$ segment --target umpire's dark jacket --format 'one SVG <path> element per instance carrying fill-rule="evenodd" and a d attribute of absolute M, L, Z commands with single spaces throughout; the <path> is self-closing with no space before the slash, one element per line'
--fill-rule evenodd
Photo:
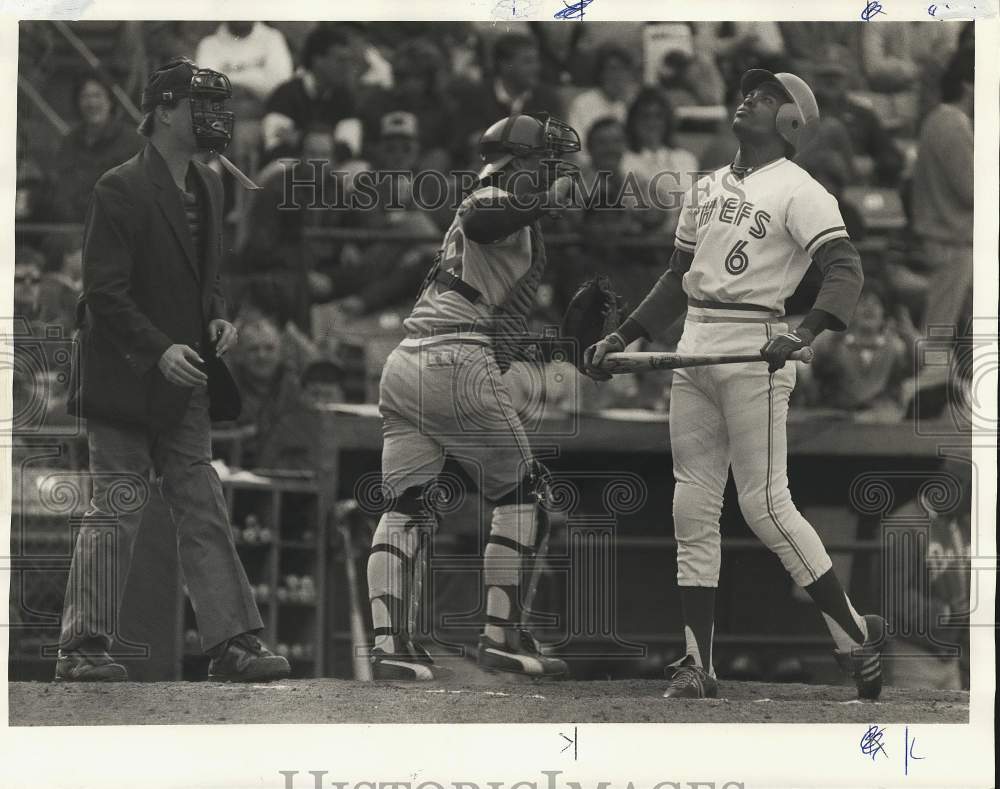
<path fill-rule="evenodd" d="M 79 354 L 70 388 L 69 408 L 72 414 L 160 429 L 176 425 L 186 410 L 193 389 L 168 383 L 156 363 L 168 347 L 176 343 L 190 345 L 206 362 L 212 419 L 236 419 L 240 410 L 240 395 L 226 365 L 216 357 L 206 329 L 210 320 L 227 317 L 218 273 L 222 254 L 222 185 L 219 176 L 200 162 L 192 163 L 201 189 L 203 249 L 199 255 L 194 246 L 179 191 L 161 154 L 149 143 L 139 154 L 105 173 L 96 184 L 86 220 L 83 251 L 83 292 L 78 313 Z"/>

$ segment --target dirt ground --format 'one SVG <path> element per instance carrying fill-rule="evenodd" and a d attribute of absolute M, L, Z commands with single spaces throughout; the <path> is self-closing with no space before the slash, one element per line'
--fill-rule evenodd
<path fill-rule="evenodd" d="M 126 683 L 99 685 L 22 682 L 9 684 L 9 725 L 251 724 L 256 723 L 437 723 L 643 722 L 866 723 L 876 718 L 881 723 L 906 722 L 967 723 L 969 693 L 886 688 L 877 704 L 857 702 L 853 687 L 722 681 L 718 700 L 667 701 L 661 697 L 666 684 L 661 680 L 574 681 L 542 681 L 483 674 L 471 667 L 456 665 L 454 677 L 443 683 L 366 683 L 337 679 L 297 679 L 268 684 L 247 685 L 198 682 Z"/>

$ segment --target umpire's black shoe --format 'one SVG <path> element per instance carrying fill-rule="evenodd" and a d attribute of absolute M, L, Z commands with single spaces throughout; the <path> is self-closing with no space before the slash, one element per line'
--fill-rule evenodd
<path fill-rule="evenodd" d="M 886 643 L 886 621 L 879 615 L 865 615 L 865 619 L 868 635 L 863 644 L 849 651 L 834 650 L 834 656 L 841 668 L 851 675 L 855 681 L 859 700 L 877 700 L 881 693 L 883 681 L 881 656 Z"/>
<path fill-rule="evenodd" d="M 678 664 L 671 665 L 668 669 L 673 671 L 670 683 L 663 695 L 664 698 L 678 698 L 691 699 L 716 698 L 718 694 L 718 681 L 696 663 L 693 657 L 688 655 Z"/>
<path fill-rule="evenodd" d="M 514 645 L 497 642 L 485 635 L 480 636 L 478 647 L 478 665 L 485 670 L 521 674 L 538 677 L 558 677 L 568 674 L 568 667 L 565 661 L 544 654 L 539 643 L 528 630 L 522 628 L 512 632 L 510 640 L 516 641 Z"/>
<path fill-rule="evenodd" d="M 224 682 L 264 682 L 286 678 L 290 675 L 290 666 L 286 658 L 273 654 L 254 634 L 244 633 L 232 638 L 212 650 L 208 673 L 208 680 Z"/>
<path fill-rule="evenodd" d="M 377 680 L 416 681 L 432 681 L 449 679 L 453 674 L 452 670 L 435 664 L 430 654 L 421 646 L 407 638 L 402 644 L 402 649 L 396 653 L 389 653 L 379 647 L 372 648 L 371 655 L 373 678 Z"/>
<path fill-rule="evenodd" d="M 58 650 L 55 681 L 90 682 L 119 682 L 126 681 L 128 677 L 125 667 L 115 662 L 102 647 L 84 644 L 74 649 Z"/>

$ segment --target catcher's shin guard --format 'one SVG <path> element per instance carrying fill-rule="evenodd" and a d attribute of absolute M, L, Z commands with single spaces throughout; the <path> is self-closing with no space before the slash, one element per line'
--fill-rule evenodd
<path fill-rule="evenodd" d="M 434 664 L 429 654 L 413 640 L 413 632 L 419 616 L 425 547 L 437 525 L 434 513 L 423 507 L 421 496 L 404 493 L 382 517 L 374 537 L 368 566 L 369 586 L 375 642 L 371 654 L 373 679 L 416 680 L 440 679 L 449 672 Z"/>
<path fill-rule="evenodd" d="M 520 673 L 538 676 L 555 676 L 567 673 L 565 661 L 544 654 L 539 644 L 526 627 L 542 570 L 549 531 L 549 520 L 546 508 L 548 475 L 542 464 L 534 463 L 531 472 L 516 490 L 496 504 L 485 563 L 485 580 L 487 588 L 487 624 L 479 643 L 478 657 L 480 666 L 486 670 Z"/>

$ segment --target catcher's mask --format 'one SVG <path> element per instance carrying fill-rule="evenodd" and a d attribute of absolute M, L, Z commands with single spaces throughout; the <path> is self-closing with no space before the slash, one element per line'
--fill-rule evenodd
<path fill-rule="evenodd" d="M 484 132 L 479 141 L 479 152 L 484 165 L 477 176 L 482 181 L 502 170 L 516 157 L 541 156 L 552 159 L 563 165 L 570 165 L 560 160 L 559 155 L 581 151 L 581 143 L 579 135 L 571 126 L 547 113 L 539 113 L 530 115 L 519 114 L 510 116 L 495 123 Z"/>
<path fill-rule="evenodd" d="M 193 133 L 198 147 L 218 153 L 225 150 L 232 138 L 235 120 L 234 113 L 225 109 L 225 103 L 232 95 L 231 82 L 225 74 L 211 69 L 201 68 L 187 58 L 180 58 L 163 65 L 151 75 L 142 96 L 141 109 L 148 114 L 159 104 L 172 105 L 182 98 L 189 98 Z"/>

